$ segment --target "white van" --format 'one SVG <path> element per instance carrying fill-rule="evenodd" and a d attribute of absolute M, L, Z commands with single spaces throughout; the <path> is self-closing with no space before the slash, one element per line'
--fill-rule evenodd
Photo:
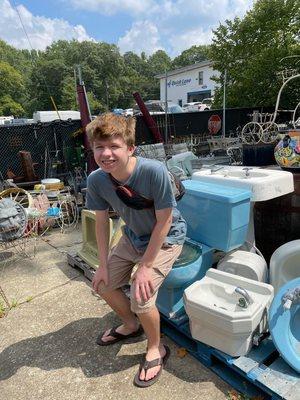
<path fill-rule="evenodd" d="M 211 109 L 212 101 L 213 103 L 213 98 L 206 98 L 201 101 L 185 103 L 182 107 L 185 112 L 191 112 L 202 111 L 206 111 Z"/>
<path fill-rule="evenodd" d="M 49 122 L 57 120 L 65 120 L 63 121 L 70 120 L 79 120 L 81 119 L 79 111 L 67 110 L 63 110 L 65 111 L 58 111 L 58 113 L 55 111 L 37 111 L 33 113 L 33 119 L 35 123 L 40 122 Z"/>
<path fill-rule="evenodd" d="M 0 125 L 6 125 L 11 123 L 11 121 L 15 118 L 12 116 L 0 116 Z"/>

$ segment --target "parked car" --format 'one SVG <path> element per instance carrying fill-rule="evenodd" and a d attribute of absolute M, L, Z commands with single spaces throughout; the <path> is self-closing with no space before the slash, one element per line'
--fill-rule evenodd
<path fill-rule="evenodd" d="M 158 100 L 149 100 L 145 102 L 145 105 L 151 115 L 165 114 L 165 102 Z M 167 113 L 182 113 L 183 109 L 177 104 L 172 102 L 168 102 Z M 138 105 L 133 106 L 133 115 L 141 115 L 141 113 L 140 109 Z"/>
<path fill-rule="evenodd" d="M 205 98 L 202 100 L 202 104 L 205 105 L 207 105 L 205 106 L 209 109 L 211 109 L 212 104 L 214 100 L 214 98 Z"/>
<path fill-rule="evenodd" d="M 133 116 L 133 108 L 127 108 L 129 109 L 125 109 L 123 112 L 123 115 L 126 116 Z"/>
<path fill-rule="evenodd" d="M 124 110 L 121 108 L 116 108 L 112 109 L 112 112 L 115 114 L 119 115 L 123 115 Z"/>
<path fill-rule="evenodd" d="M 190 112 L 203 111 L 210 110 L 213 100 L 213 98 L 206 98 L 201 101 L 185 103 L 182 108 L 186 112 Z"/>
<path fill-rule="evenodd" d="M 187 102 L 189 103 L 185 103 L 182 107 L 184 112 L 193 112 L 200 111 L 198 107 L 198 106 L 202 104 L 201 102 Z"/>

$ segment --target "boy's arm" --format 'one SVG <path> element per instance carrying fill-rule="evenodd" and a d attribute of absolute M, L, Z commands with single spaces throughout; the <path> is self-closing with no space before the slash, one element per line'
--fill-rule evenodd
<path fill-rule="evenodd" d="M 135 294 L 136 299 L 139 303 L 142 299 L 146 301 L 151 297 L 153 289 L 152 276 L 152 268 L 153 268 L 155 259 L 159 252 L 170 229 L 172 222 L 172 208 L 168 208 L 160 210 L 155 210 L 156 218 L 156 222 L 153 230 L 146 250 L 140 262 L 139 261 L 139 266 L 134 276 L 136 289 Z"/>
<path fill-rule="evenodd" d="M 93 278 L 92 285 L 94 290 L 97 291 L 99 283 L 102 281 L 106 284 L 108 283 L 107 262 L 109 251 L 109 223 L 108 210 L 96 211 L 96 237 L 99 259 L 99 267 L 96 272 Z"/>

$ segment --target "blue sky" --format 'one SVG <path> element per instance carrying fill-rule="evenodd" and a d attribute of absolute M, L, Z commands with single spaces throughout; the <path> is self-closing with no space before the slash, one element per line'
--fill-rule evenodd
<path fill-rule="evenodd" d="M 116 44 L 122 53 L 132 50 L 139 55 L 143 50 L 148 56 L 159 49 L 164 49 L 172 58 L 191 46 L 210 43 L 212 36 L 212 30 L 227 19 L 232 19 L 236 16 L 242 17 L 245 13 L 252 6 L 253 0 L 9 0 L 0 0 L 0 38 L 18 48 L 29 48 L 29 44 L 22 28 L 16 8 L 20 15 L 33 48 L 44 49 L 54 41 L 64 39 L 103 41 Z"/>

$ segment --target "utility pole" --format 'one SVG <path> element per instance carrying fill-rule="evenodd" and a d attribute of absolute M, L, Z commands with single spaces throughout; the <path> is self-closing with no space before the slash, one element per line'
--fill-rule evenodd
<path fill-rule="evenodd" d="M 106 101 L 108 112 L 109 110 L 109 91 L 108 93 L 109 86 L 107 82 L 107 80 L 105 80 L 106 94 Z"/>
<path fill-rule="evenodd" d="M 226 126 L 226 91 L 227 75 L 227 71 L 226 68 L 224 73 L 223 90 L 223 116 L 222 133 L 222 137 L 225 138 Z"/>
<path fill-rule="evenodd" d="M 167 92 L 167 70 L 165 70 L 165 144 L 167 144 L 168 140 L 168 113 L 167 115 L 168 109 Z"/>

